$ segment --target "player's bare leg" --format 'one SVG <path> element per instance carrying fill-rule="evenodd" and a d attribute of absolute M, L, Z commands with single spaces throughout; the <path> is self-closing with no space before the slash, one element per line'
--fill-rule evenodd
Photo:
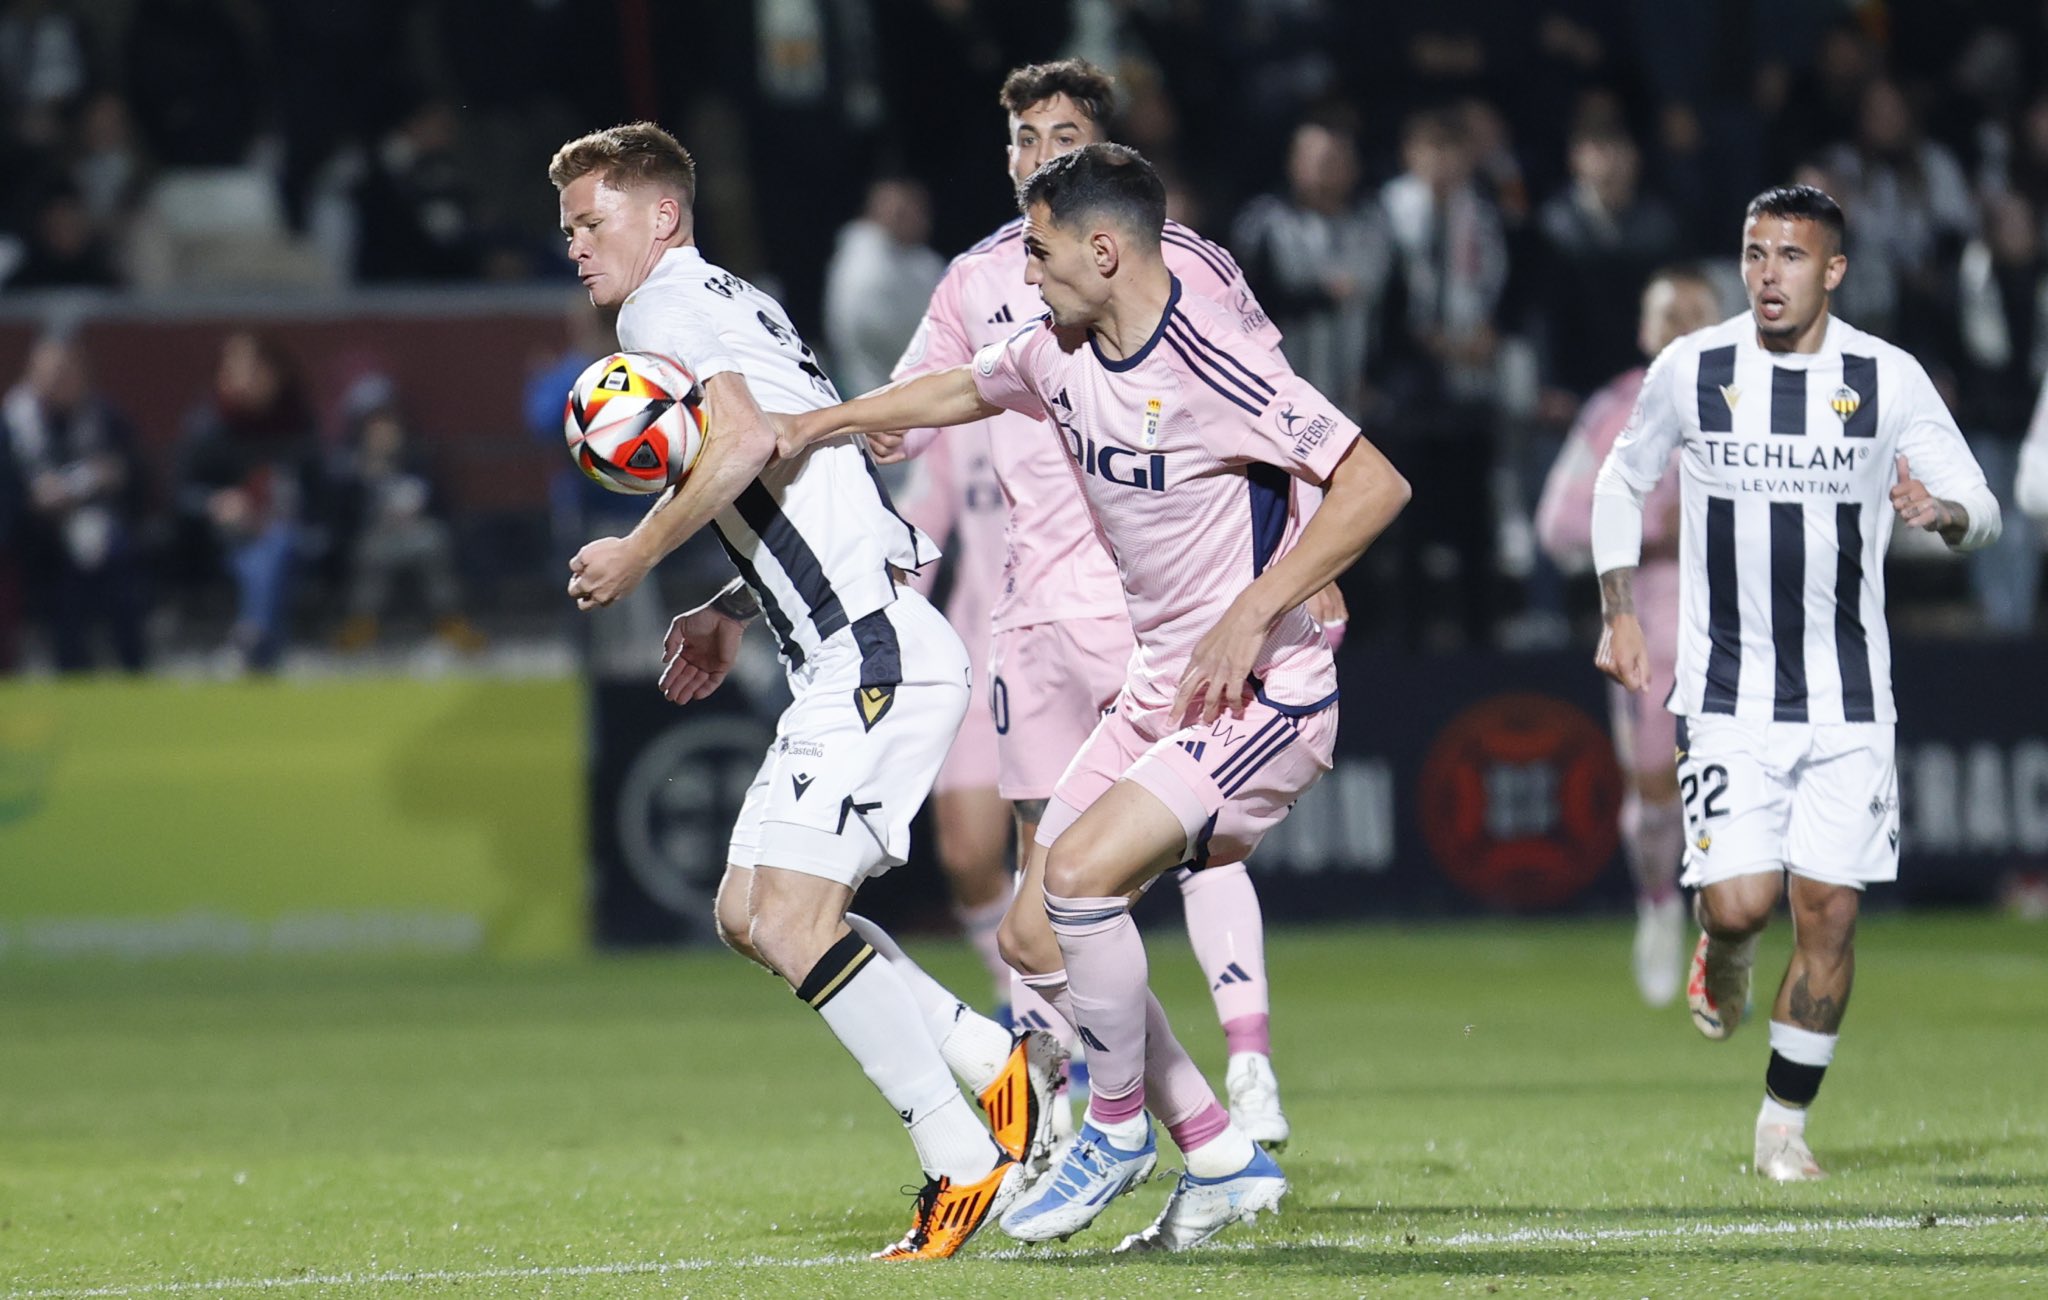
<path fill-rule="evenodd" d="M 1695 1025 L 1704 1036 L 1721 1041 L 1732 1034 L 1748 1011 L 1753 960 L 1758 939 L 1783 891 L 1782 874 L 1774 865 L 1770 870 L 1740 875 L 1705 886 L 1695 897 L 1695 916 L 1703 932 L 1695 950 L 1687 991 L 1689 1008 Z"/>
<path fill-rule="evenodd" d="M 1012 893 L 1012 880 L 1007 857 L 1011 823 L 1009 806 L 992 787 L 946 789 L 932 795 L 936 853 L 965 936 L 989 972 L 997 1005 L 1010 1002 L 1010 973 L 999 952 L 997 932 Z"/>
<path fill-rule="evenodd" d="M 1666 1006 L 1679 994 L 1683 981 L 1684 904 L 1677 880 L 1684 847 L 1684 820 L 1675 767 L 1670 762 L 1655 766 L 1645 765 L 1634 770 L 1621 812 L 1622 842 L 1634 885 L 1638 919 L 1632 951 L 1634 978 L 1643 1000 L 1650 1006 Z"/>
<path fill-rule="evenodd" d="M 1778 1181 L 1805 1181 L 1824 1176 L 1804 1139 L 1807 1114 L 1832 1058 L 1853 983 L 1854 967 L 1853 937 L 1860 903 L 1859 891 L 1851 887 L 1829 884 L 1794 874 L 1790 879 L 1789 900 L 1795 928 L 1795 949 L 1775 1001 L 1770 1028 L 1771 1054 L 1766 1077 L 1766 1095 L 1757 1121 L 1754 1167 L 1759 1175 Z"/>
<path fill-rule="evenodd" d="M 768 969 L 774 971 L 754 947 L 751 938 L 752 921 L 748 909 L 752 883 L 752 868 L 729 863 L 717 889 L 714 905 L 714 918 L 720 938 L 738 954 Z"/>
<path fill-rule="evenodd" d="M 982 1223 L 998 1215 L 1022 1188 L 1022 1170 L 977 1122 L 925 1025 L 916 998 L 896 967 L 847 925 L 845 915 L 853 890 L 838 882 L 796 871 L 760 865 L 751 872 L 749 945 L 819 1014 L 904 1122 L 928 1178 L 909 1236 L 881 1255 L 893 1259 L 953 1254 Z"/>

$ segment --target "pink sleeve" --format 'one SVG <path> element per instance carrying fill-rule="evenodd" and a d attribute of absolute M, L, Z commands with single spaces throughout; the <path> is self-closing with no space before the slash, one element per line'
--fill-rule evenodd
<path fill-rule="evenodd" d="M 1572 568 L 1584 562 L 1591 552 L 1590 520 L 1594 485 L 1602 459 L 1593 453 L 1576 424 L 1547 476 L 1533 521 L 1540 547 L 1555 563 Z"/>
<path fill-rule="evenodd" d="M 1247 418 L 1241 410 L 1235 423 L 1241 431 L 1239 445 L 1226 453 L 1245 459 L 1272 464 L 1319 485 L 1325 482 L 1361 431 L 1357 425 L 1311 384 L 1295 374 L 1280 353 L 1247 348 L 1237 354 L 1272 392 L 1261 414 Z M 1205 413 L 1213 417 L 1237 408 L 1233 405 Z"/>
<path fill-rule="evenodd" d="M 1015 332 L 1006 342 L 989 344 L 975 354 L 971 374 L 977 390 L 985 402 L 1041 420 L 1046 418 L 1046 410 L 1036 388 L 1034 370 L 1042 362 L 1044 348 L 1056 345 L 1050 323 L 1035 322 Z"/>
<path fill-rule="evenodd" d="M 937 454 L 920 457 L 909 465 L 909 474 L 902 487 L 893 497 L 897 514 L 924 533 L 943 549 L 947 546 L 957 520 L 959 488 L 955 476 L 954 458 L 947 447 L 941 446 Z M 908 576 L 909 585 L 921 595 L 930 596 L 940 566 L 927 564 Z"/>
<path fill-rule="evenodd" d="M 923 319 L 891 373 L 891 380 L 897 381 L 966 364 L 974 355 L 962 328 L 960 264 L 956 262 L 934 290 Z M 904 456 L 914 459 L 922 457 L 938 437 L 938 429 L 905 430 Z"/>

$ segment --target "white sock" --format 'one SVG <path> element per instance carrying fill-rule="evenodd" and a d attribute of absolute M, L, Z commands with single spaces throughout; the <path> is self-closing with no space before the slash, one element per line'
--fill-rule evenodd
<path fill-rule="evenodd" d="M 1092 1113 L 1087 1116 L 1087 1123 L 1103 1133 L 1112 1146 L 1124 1151 L 1136 1151 L 1144 1147 L 1149 1130 L 1149 1122 L 1143 1110 L 1124 1120 L 1106 1122 Z"/>
<path fill-rule="evenodd" d="M 921 1022 L 918 1007 L 894 964 L 870 951 L 856 936 L 848 936 L 828 950 L 797 990 L 798 996 L 814 1008 L 906 1125 L 926 1174 L 962 1182 L 976 1182 L 993 1170 L 998 1149 L 967 1104 L 933 1041 L 915 1027 Z"/>
<path fill-rule="evenodd" d="M 849 927 L 886 960 L 901 978 L 920 1011 L 930 1037 L 956 1078 L 979 1093 L 998 1078 L 1012 1048 L 1012 1035 L 1002 1026 L 972 1010 L 917 965 L 883 929 L 867 918 L 848 913 L 845 919 Z"/>
<path fill-rule="evenodd" d="M 1804 1065 L 1824 1068 L 1830 1065 L 1839 1038 L 1839 1034 L 1826 1034 L 1773 1020 L 1769 1023 L 1769 1043 L 1771 1050 L 1789 1061 Z"/>
<path fill-rule="evenodd" d="M 1758 1127 L 1773 1126 L 1784 1126 L 1803 1133 L 1808 1112 L 1805 1108 L 1785 1106 L 1766 1094 L 1757 1121 Z"/>
<path fill-rule="evenodd" d="M 1225 1177 L 1242 1171 L 1254 1159 L 1255 1149 L 1250 1139 L 1233 1122 L 1209 1141 L 1183 1153 L 1187 1172 L 1193 1177 L 1209 1179 Z"/>

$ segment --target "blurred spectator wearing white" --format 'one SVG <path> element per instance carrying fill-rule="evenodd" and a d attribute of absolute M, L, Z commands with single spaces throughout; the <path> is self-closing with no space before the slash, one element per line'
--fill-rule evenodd
<path fill-rule="evenodd" d="M 142 470 L 129 421 L 92 389 L 87 358 L 73 338 L 50 334 L 34 344 L 21 380 L 0 399 L 0 450 L 18 494 L 20 541 L 32 605 L 48 620 L 52 655 L 59 672 L 86 671 L 100 661 L 93 645 L 102 631 L 116 664 L 133 673 L 145 667 L 145 583 L 138 536 L 145 495 Z"/>
<path fill-rule="evenodd" d="M 348 616 L 337 638 L 338 648 L 354 652 L 375 645 L 399 581 L 409 579 L 417 583 L 439 639 L 458 651 L 476 652 L 485 641 L 462 613 L 453 534 L 448 522 L 434 510 L 436 494 L 425 462 L 396 403 L 388 399 L 374 401 L 354 417 L 349 445 L 333 479 L 338 514 L 345 522 L 349 553 Z"/>
<path fill-rule="evenodd" d="M 1255 292 L 1282 333 L 1282 349 L 1295 370 L 1357 420 L 1362 414 L 1372 304 L 1385 285 L 1390 253 L 1376 210 L 1358 197 L 1359 163 L 1354 136 L 1339 126 L 1311 121 L 1296 127 L 1287 159 L 1288 193 L 1259 196 L 1249 204 L 1233 229 L 1233 247 Z"/>
<path fill-rule="evenodd" d="M 1954 288 L 1957 328 L 1955 414 L 1992 489 L 2005 507 L 2012 505 L 2021 437 L 2039 385 L 2048 372 L 2048 262 L 2032 204 L 2015 194 L 2000 194 L 1986 199 L 1984 235 L 1970 241 L 1961 254 Z M 2007 528 L 1997 543 L 1969 556 L 1971 581 L 1988 629 L 2001 634 L 2025 634 L 2033 629 L 2040 569 L 2040 538 L 2024 512 L 2007 509 Z"/>
<path fill-rule="evenodd" d="M 891 370 L 922 318 L 931 293 L 944 273 L 945 260 L 927 244 L 931 223 L 929 198 L 923 184 L 909 178 L 881 178 L 870 184 L 861 216 L 841 227 L 827 271 L 824 300 L 825 334 L 838 387 L 848 397 L 888 384 Z"/>

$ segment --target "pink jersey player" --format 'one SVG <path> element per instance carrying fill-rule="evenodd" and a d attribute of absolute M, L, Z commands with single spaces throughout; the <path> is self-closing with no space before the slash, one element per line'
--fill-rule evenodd
<path fill-rule="evenodd" d="M 1189 833 L 1188 858 L 1197 864 L 1240 861 L 1330 764 L 1336 724 L 1334 659 L 1314 620 L 1301 607 L 1281 616 L 1252 667 L 1255 698 L 1239 716 L 1184 730 L 1170 709 L 1193 650 L 1238 596 L 1296 534 L 1292 504 L 1294 477 L 1325 479 L 1360 432 L 1351 421 L 1291 370 L 1271 347 L 1246 342 L 1243 321 L 1210 299 L 1189 295 L 1176 276 L 1169 305 L 1149 343 L 1123 362 L 1104 359 L 1093 342 L 1039 321 L 974 355 L 974 381 L 982 400 L 1054 425 L 1025 434 L 1054 445 L 1083 494 L 1117 568 L 1137 643 L 1118 704 L 1064 774 L 1037 837 L 1046 846 L 1110 785 L 1127 773 L 1179 813 Z M 1155 764 L 1172 769 L 1175 780 L 1147 780 Z"/>
<path fill-rule="evenodd" d="M 1671 770 L 1675 731 L 1673 716 L 1663 707 L 1674 682 L 1678 612 L 1677 534 L 1680 478 L 1669 473 L 1646 500 L 1644 510 L 1644 557 L 1635 577 L 1635 598 L 1650 660 L 1650 683 L 1639 696 L 1612 684 L 1610 694 L 1618 755 L 1628 771 Z M 1555 561 L 1568 568 L 1584 567 L 1591 555 L 1590 523 L 1594 480 L 1611 447 L 1629 420 L 1646 372 L 1639 368 L 1618 377 L 1586 401 L 1547 480 L 1534 518 L 1540 544 Z"/>
<path fill-rule="evenodd" d="M 897 513 L 944 547 L 950 572 L 950 588 L 944 613 L 968 650 L 976 688 L 966 716 L 934 786 L 934 792 L 992 788 L 997 785 L 997 734 L 984 666 L 988 661 L 992 602 L 1003 572 L 1005 513 L 1002 491 L 995 477 L 987 426 L 958 429 L 911 465 L 910 480 L 894 495 Z M 928 597 L 936 581 L 938 566 L 928 566 L 911 577 L 911 585 Z"/>
<path fill-rule="evenodd" d="M 1007 510 L 1003 565 L 991 612 L 994 641 L 987 676 L 999 734 L 1000 794 L 1012 800 L 1045 799 L 1105 708 L 1123 686 L 1133 644 L 1119 575 L 1096 533 L 1071 463 L 1055 440 L 1033 435 L 1032 418 L 1009 411 L 951 434 L 987 439 Z M 931 300 L 927 315 L 893 374 L 898 380 L 966 364 L 981 348 L 1007 339 L 1045 311 L 1037 290 L 1025 282 L 1021 218 L 1009 222 L 953 262 Z M 1162 234 L 1161 253 L 1190 296 L 1203 296 L 1223 308 L 1233 349 L 1276 352 L 1280 337 L 1228 252 L 1186 227 L 1169 220 Z M 916 430 L 904 442 L 913 456 L 930 444 L 936 431 Z"/>

